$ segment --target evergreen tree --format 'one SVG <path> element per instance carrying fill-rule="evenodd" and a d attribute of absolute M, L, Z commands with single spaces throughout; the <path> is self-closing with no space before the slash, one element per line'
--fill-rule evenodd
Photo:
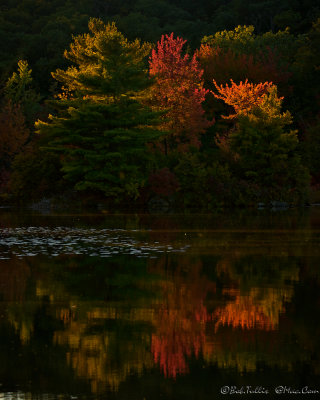
<path fill-rule="evenodd" d="M 307 200 L 309 177 L 307 170 L 303 167 L 298 152 L 298 140 L 297 131 L 286 129 L 293 122 L 289 111 L 281 112 L 283 97 L 278 98 L 277 87 L 268 82 L 257 84 L 242 82 L 238 85 L 231 81 L 231 85 L 219 86 L 214 82 L 219 94 L 213 93 L 215 97 L 223 101 L 234 108 L 235 113 L 227 117 L 234 121 L 234 125 L 226 136 L 218 136 L 217 143 L 222 151 L 231 161 L 233 165 L 235 174 L 239 180 L 243 180 L 251 191 L 255 193 L 256 200 L 268 201 L 273 200 L 283 200 L 293 202 L 302 202 Z"/>
<path fill-rule="evenodd" d="M 5 85 L 4 92 L 5 98 L 14 104 L 20 106 L 26 120 L 28 128 L 33 128 L 36 116 L 40 111 L 40 96 L 32 87 L 33 79 L 31 75 L 33 70 L 29 69 L 28 62 L 23 60 L 19 60 L 18 65 L 18 71 L 13 73 L 11 77 L 7 81 Z"/>
<path fill-rule="evenodd" d="M 307 200 L 308 192 L 309 176 L 307 170 L 303 167 L 298 152 L 298 142 L 297 131 L 287 130 L 286 126 L 290 124 L 292 119 L 290 112 L 281 113 L 282 98 L 277 97 L 277 87 L 273 85 L 263 97 L 260 104 L 254 105 L 252 109 L 238 114 L 238 121 L 235 128 L 231 130 L 227 139 L 229 148 L 234 157 L 236 170 L 239 177 L 254 185 L 258 188 L 257 199 L 262 200 L 283 200 L 291 202 L 302 202 Z"/>
<path fill-rule="evenodd" d="M 53 74 L 54 78 L 63 84 L 62 92 L 57 100 L 51 102 L 58 110 L 58 116 L 50 116 L 48 124 L 39 120 L 36 124 L 38 131 L 48 143 L 47 149 L 61 154 L 62 170 L 65 174 L 65 178 L 71 180 L 77 190 L 96 190 L 112 197 L 127 195 L 136 198 L 148 175 L 148 167 L 151 161 L 146 144 L 158 138 L 162 133 L 153 127 L 158 123 L 158 114 L 148 109 L 140 103 L 144 90 L 150 86 L 151 81 L 148 77 L 145 60 L 150 51 L 150 44 L 141 44 L 139 40 L 130 42 L 119 32 L 114 24 L 104 25 L 101 20 L 91 19 L 89 23 L 89 33 L 75 37 L 70 49 L 65 52 L 65 57 L 76 65 L 64 70 L 58 70 Z"/>

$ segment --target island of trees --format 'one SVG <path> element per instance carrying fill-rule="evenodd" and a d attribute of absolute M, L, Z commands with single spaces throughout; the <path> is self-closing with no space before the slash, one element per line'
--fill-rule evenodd
<path fill-rule="evenodd" d="M 305 0 L 290 5 L 284 2 L 250 0 L 245 13 L 237 1 L 213 1 L 210 10 L 205 2 L 187 3 L 184 10 L 179 1 L 92 1 L 12 1 L 0 10 L 2 45 L 0 71 L 1 93 L 0 126 L 0 204 L 24 204 L 48 198 L 63 202 L 77 200 L 84 204 L 118 205 L 133 208 L 160 204 L 170 207 L 209 210 L 222 207 L 267 205 L 272 203 L 300 205 L 319 201 L 320 167 L 320 116 L 319 112 L 320 62 L 320 6 Z"/>

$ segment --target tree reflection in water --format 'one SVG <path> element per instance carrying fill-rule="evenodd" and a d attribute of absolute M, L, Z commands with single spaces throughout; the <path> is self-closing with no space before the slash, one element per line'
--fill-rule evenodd
<path fill-rule="evenodd" d="M 215 283 L 207 279 L 202 273 L 202 264 L 200 260 L 191 260 L 181 256 L 176 261 L 176 265 L 170 265 L 167 259 L 163 258 L 156 263 L 150 263 L 150 270 L 158 272 L 163 275 L 168 270 L 165 276 L 160 283 L 162 291 L 162 303 L 156 310 L 153 322 L 156 331 L 152 334 L 152 350 L 154 361 L 160 365 L 160 368 L 164 375 L 175 378 L 177 374 L 183 374 L 189 371 L 187 359 L 194 355 L 197 359 L 202 350 L 205 339 L 206 324 L 211 318 L 204 303 L 209 295 L 215 292 Z"/>
<path fill-rule="evenodd" d="M 292 306 L 301 268 L 296 259 L 270 257 L 260 258 L 238 254 L 216 258 L 215 263 L 199 255 L 166 255 L 152 259 L 135 259 L 128 257 L 121 257 L 103 261 L 93 257 L 61 257 L 57 259 L 35 258 L 14 259 L 3 262 L 0 272 L 0 287 L 2 311 L 19 336 L 22 346 L 28 348 L 35 345 L 32 337 L 39 337 L 39 330 L 45 323 L 48 331 L 46 346 L 54 351 L 60 348 L 64 363 L 74 371 L 74 378 L 89 382 L 92 393 L 116 392 L 129 376 L 141 376 L 158 368 L 165 377 L 174 379 L 189 372 L 191 364 L 196 360 L 225 369 L 235 368 L 240 372 L 255 371 L 259 362 L 291 370 L 296 363 L 313 357 L 317 348 L 309 331 L 302 332 L 299 327 L 292 328 L 294 313 Z M 290 353 L 292 343 L 285 343 L 293 328 L 295 336 L 300 336 L 301 345 L 310 348 L 310 352 L 302 354 L 299 350 Z M 286 316 L 288 307 L 292 313 Z"/>

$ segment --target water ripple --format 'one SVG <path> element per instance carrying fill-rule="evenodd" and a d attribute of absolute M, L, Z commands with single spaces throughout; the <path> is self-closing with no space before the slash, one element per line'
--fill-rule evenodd
<path fill-rule="evenodd" d="M 120 254 L 124 254 L 133 255 L 137 257 L 148 257 L 157 255 L 158 253 L 171 252 L 184 252 L 189 246 L 180 246 L 173 249 L 172 245 L 160 244 L 159 242 L 142 240 L 136 237 L 140 232 L 136 230 L 112 229 L 88 229 L 80 228 L 58 227 L 53 228 L 47 227 L 22 227 L 20 228 L 4 228 L 0 229 L 0 260 L 9 259 L 13 256 L 20 257 L 29 256 L 46 255 L 54 257 L 61 255 L 82 255 L 102 257 L 109 257 Z"/>

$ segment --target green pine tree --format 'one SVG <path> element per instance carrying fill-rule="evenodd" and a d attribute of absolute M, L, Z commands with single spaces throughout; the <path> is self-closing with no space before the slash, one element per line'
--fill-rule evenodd
<path fill-rule="evenodd" d="M 18 70 L 12 74 L 12 75 L 7 81 L 5 85 L 4 91 L 4 95 L 5 99 L 13 104 L 18 105 L 21 107 L 24 117 L 25 117 L 28 128 L 33 128 L 36 116 L 40 111 L 40 103 L 41 97 L 35 90 L 32 86 L 33 82 L 32 71 L 29 67 L 28 62 L 23 60 L 19 60 L 18 65 Z"/>
<path fill-rule="evenodd" d="M 65 57 L 76 65 L 64 70 L 58 70 L 51 75 L 62 84 L 63 90 L 58 99 L 51 103 L 59 110 L 56 116 L 50 116 L 49 122 L 38 121 L 35 126 L 48 144 L 47 149 L 61 154 L 62 171 L 67 179 L 74 183 L 76 190 L 96 190 L 108 196 L 119 198 L 125 194 L 136 198 L 148 175 L 148 168 L 152 162 L 151 155 L 146 145 L 163 135 L 156 127 L 159 122 L 159 115 L 142 105 L 140 100 L 151 83 L 147 73 L 145 59 L 150 51 L 150 44 L 141 44 L 139 40 L 130 42 L 119 32 L 114 24 L 104 25 L 101 20 L 91 19 L 89 23 L 89 33 L 75 37 L 69 51 L 65 51 Z"/>

